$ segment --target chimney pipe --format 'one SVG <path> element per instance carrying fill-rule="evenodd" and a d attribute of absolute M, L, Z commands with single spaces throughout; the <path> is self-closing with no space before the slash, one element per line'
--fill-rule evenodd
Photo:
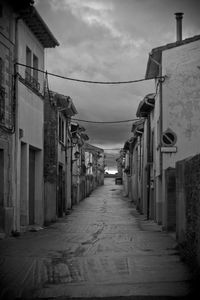
<path fill-rule="evenodd" d="M 177 12 L 176 14 L 175 12 L 176 20 L 176 34 L 177 42 L 183 41 L 182 40 L 182 22 L 183 14 L 185 14 L 181 12 Z"/>

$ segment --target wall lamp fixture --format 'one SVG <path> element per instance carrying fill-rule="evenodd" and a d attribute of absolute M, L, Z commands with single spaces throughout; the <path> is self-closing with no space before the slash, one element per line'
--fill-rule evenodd
<path fill-rule="evenodd" d="M 72 164 L 73 163 L 79 159 L 80 157 L 80 152 L 78 151 L 77 150 L 74 154 L 74 159 L 72 160 Z"/>
<path fill-rule="evenodd" d="M 75 147 L 78 143 L 79 139 L 77 136 L 72 136 L 71 140 L 71 144 L 73 145 L 67 146 L 67 148 L 71 148 Z"/>

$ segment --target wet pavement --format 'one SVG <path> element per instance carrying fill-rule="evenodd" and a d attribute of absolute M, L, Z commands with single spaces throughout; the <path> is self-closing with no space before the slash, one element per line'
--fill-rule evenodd
<path fill-rule="evenodd" d="M 132 202 L 122 195 L 122 185 L 115 185 L 114 179 L 105 179 L 105 185 L 94 191 L 91 196 L 82 201 L 79 205 L 75 206 L 70 214 L 47 227 L 42 230 L 25 233 L 19 237 L 12 237 L 0 241 L 0 251 L 1 255 L 0 262 L 1 299 L 22 298 L 39 298 L 52 299 L 87 298 L 103 297 L 107 299 L 124 299 L 119 296 L 127 297 L 127 299 L 170 299 L 174 298 L 181 299 L 189 294 L 190 288 L 190 275 L 187 268 L 180 259 L 175 240 L 167 233 L 162 231 L 160 226 L 151 221 L 147 221 L 136 210 Z"/>

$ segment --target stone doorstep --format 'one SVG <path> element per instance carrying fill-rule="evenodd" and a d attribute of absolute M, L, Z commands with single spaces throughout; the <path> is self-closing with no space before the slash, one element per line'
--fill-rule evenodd
<path fill-rule="evenodd" d="M 36 232 L 44 229 L 45 228 L 41 226 L 36 224 L 32 224 L 34 225 L 21 226 L 20 229 L 20 233 L 24 233 L 28 231 Z"/>

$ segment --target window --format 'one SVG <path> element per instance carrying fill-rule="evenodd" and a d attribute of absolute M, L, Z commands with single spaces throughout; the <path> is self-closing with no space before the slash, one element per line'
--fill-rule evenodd
<path fill-rule="evenodd" d="M 25 78 L 26 82 L 30 87 L 36 91 L 39 91 L 40 89 L 40 85 L 38 81 L 38 71 L 27 67 L 25 73 Z M 26 46 L 26 65 L 32 67 L 33 65 L 33 68 L 38 69 L 38 58 L 34 53 L 33 56 L 33 61 L 32 58 L 32 53 L 28 46 L 27 48 Z"/>
<path fill-rule="evenodd" d="M 64 130 L 65 132 L 64 128 L 65 128 L 64 124 L 64 120 L 60 114 L 59 116 L 59 141 L 64 144 Z"/>
<path fill-rule="evenodd" d="M 27 46 L 26 48 L 26 64 L 27 66 L 31 66 L 31 51 Z M 26 68 L 26 73 L 30 75 L 31 75 L 31 69 L 30 68 Z"/>
<path fill-rule="evenodd" d="M 33 68 L 38 69 L 38 58 L 34 53 L 33 56 Z M 37 82 L 38 80 L 38 71 L 33 69 L 33 77 Z"/>

